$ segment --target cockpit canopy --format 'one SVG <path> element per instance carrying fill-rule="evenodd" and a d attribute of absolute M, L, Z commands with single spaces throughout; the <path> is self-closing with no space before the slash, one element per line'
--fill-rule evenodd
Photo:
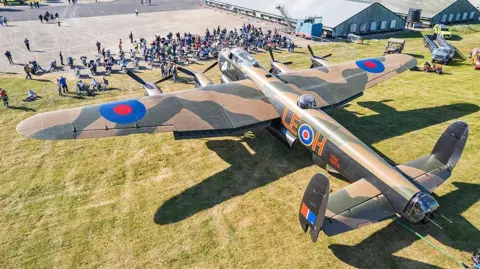
<path fill-rule="evenodd" d="M 235 49 L 233 50 L 232 51 L 232 61 L 240 65 L 251 66 L 258 67 L 260 66 L 258 62 L 254 57 L 244 50 L 239 49 Z"/>
<path fill-rule="evenodd" d="M 315 98 L 312 95 L 308 94 L 302 94 L 298 99 L 297 104 L 300 108 L 305 109 L 315 108 L 317 107 Z"/>

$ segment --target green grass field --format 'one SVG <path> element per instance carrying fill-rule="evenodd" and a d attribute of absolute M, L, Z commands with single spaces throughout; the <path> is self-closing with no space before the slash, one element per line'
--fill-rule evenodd
<path fill-rule="evenodd" d="M 92 98 L 78 99 L 58 96 L 53 77 L 43 76 L 44 81 L 29 81 L 18 75 L 1 75 L 0 86 L 9 92 L 14 109 L 0 108 L 0 147 L 3 153 L 0 162 L 0 268 L 287 268 L 456 268 L 454 262 L 394 222 L 386 221 L 334 237 L 320 236 L 318 243 L 312 243 L 308 235 L 302 233 L 298 220 L 299 204 L 307 183 L 315 173 L 324 171 L 312 164 L 308 152 L 299 146 L 290 151 L 266 131 L 258 131 L 243 137 L 175 141 L 170 133 L 75 141 L 42 141 L 27 139 L 16 133 L 15 128 L 20 121 L 37 113 L 141 96 L 142 88 L 124 75 L 112 75 L 110 81 L 115 89 Z M 454 224 L 438 219 L 443 231 L 431 225 L 412 227 L 460 261 L 469 262 L 470 252 L 480 247 L 480 211 L 479 194 L 480 154 L 479 71 L 474 71 L 469 62 L 457 62 L 444 67 L 445 75 L 441 76 L 419 72 L 408 72 L 366 91 L 365 95 L 341 110 L 334 111 L 331 115 L 365 142 L 399 164 L 429 154 L 439 136 L 454 120 L 465 120 L 470 126 L 470 136 L 464 153 L 451 178 L 435 192 L 443 212 Z M 403 34 L 407 41 L 405 52 L 417 57 L 420 65 L 431 57 L 419 34 Z M 469 49 L 480 46 L 480 32 L 460 33 L 453 43 L 467 56 Z M 376 56 L 382 53 L 386 40 L 369 40 L 367 45 L 356 45 L 356 58 Z M 277 55 L 278 60 L 293 60 L 295 70 L 309 67 L 309 58 L 304 47 L 295 54 L 282 53 Z M 34 88 L 43 99 L 27 105 L 21 102 L 29 88 Z M 166 92 L 189 88 L 194 85 L 166 83 L 162 87 Z M 338 190 L 348 184 L 329 175 L 333 190 Z M 143 71 L 139 75 L 149 80 L 156 81 L 159 72 Z M 256 56 L 266 66 L 269 60 L 264 52 Z M 217 68 L 208 74 L 218 82 L 219 72 Z M 319 55 L 326 51 L 321 46 L 313 48 Z M 337 51 L 331 61 L 342 61 Z"/>

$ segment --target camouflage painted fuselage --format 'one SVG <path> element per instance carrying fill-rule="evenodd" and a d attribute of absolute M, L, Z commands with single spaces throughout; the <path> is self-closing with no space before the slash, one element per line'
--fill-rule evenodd
<path fill-rule="evenodd" d="M 310 151 L 321 159 L 324 163 L 329 165 L 352 182 L 363 178 L 370 182 L 384 194 L 398 213 L 402 214 L 412 197 L 421 191 L 387 162 L 330 116 L 320 109 L 302 109 L 296 104 L 300 95 L 309 92 L 303 91 L 293 84 L 285 83 L 270 75 L 264 68 L 251 66 L 240 66 L 243 72 L 258 85 L 261 90 L 282 116 L 281 121 L 283 125 L 289 132 L 298 137 L 299 141 Z M 362 193 L 347 193 L 351 197 L 361 197 Z M 335 214 L 340 212 L 326 212 Z"/>

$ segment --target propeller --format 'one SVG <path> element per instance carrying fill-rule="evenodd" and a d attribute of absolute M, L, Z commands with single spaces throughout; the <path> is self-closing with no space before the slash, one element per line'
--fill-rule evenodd
<path fill-rule="evenodd" d="M 213 68 L 217 65 L 218 65 L 218 61 L 215 61 L 214 63 L 209 66 L 202 72 L 196 72 L 185 67 L 179 66 L 177 67 L 178 71 L 179 71 L 187 75 L 194 77 L 197 86 L 201 86 L 201 87 L 212 84 L 214 83 L 209 79 L 204 74 Z"/>
<path fill-rule="evenodd" d="M 272 62 L 278 62 L 280 61 L 275 60 L 273 53 L 270 49 L 269 52 Z M 287 65 L 289 65 L 293 63 L 293 61 L 286 61 L 288 62 L 279 62 L 281 63 Z"/>
<path fill-rule="evenodd" d="M 129 70 L 127 72 L 128 77 L 129 76 L 136 81 L 142 85 L 145 85 L 146 83 L 145 81 Z"/>
<path fill-rule="evenodd" d="M 274 73 L 275 69 L 274 63 L 280 63 L 285 65 L 289 65 L 293 63 L 292 61 L 282 62 L 275 60 L 273 53 L 270 49 L 269 52 L 271 60 L 271 68 L 269 69 L 269 73 Z M 275 73 L 277 73 L 282 72 L 277 70 Z"/>
<path fill-rule="evenodd" d="M 174 76 L 173 75 L 169 75 L 169 76 L 163 78 L 155 82 L 154 83 L 154 84 L 158 84 L 170 79 Z"/>
<path fill-rule="evenodd" d="M 195 73 L 189 69 L 186 68 L 181 66 L 179 66 L 177 67 L 178 71 L 179 71 L 193 77 L 195 77 Z"/>
<path fill-rule="evenodd" d="M 332 53 L 327 54 L 323 56 L 316 56 L 313 51 L 310 45 L 307 45 L 307 47 L 312 57 L 316 59 L 325 59 L 333 55 L 332 54 Z"/>
<path fill-rule="evenodd" d="M 133 79 L 139 83 L 144 86 L 146 83 L 145 81 L 135 74 L 129 70 L 127 71 L 127 75 L 131 77 Z M 154 84 L 157 84 L 163 82 L 172 78 L 173 76 L 174 75 L 170 75 L 155 82 Z"/>
<path fill-rule="evenodd" d="M 187 68 L 182 66 L 178 66 L 177 68 L 178 70 L 179 71 L 190 76 L 195 77 L 199 74 L 204 74 L 206 73 L 217 65 L 218 65 L 218 61 L 216 61 L 208 67 L 202 72 L 201 73 L 195 72 Z"/>
<path fill-rule="evenodd" d="M 217 65 L 218 65 L 218 61 L 216 61 L 201 73 L 205 74 L 206 73 Z"/>
<path fill-rule="evenodd" d="M 325 59 L 333 55 L 332 54 L 332 53 L 327 54 L 323 56 L 316 56 L 313 51 L 310 45 L 307 45 L 307 47 L 311 55 L 312 66 L 311 64 L 310 68 L 312 68 L 326 65 L 325 63 Z"/>

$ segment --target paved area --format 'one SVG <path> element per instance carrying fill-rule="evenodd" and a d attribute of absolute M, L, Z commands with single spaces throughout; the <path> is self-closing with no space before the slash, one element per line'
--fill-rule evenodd
<path fill-rule="evenodd" d="M 79 0 L 77 5 L 68 5 L 67 0 L 52 0 L 42 3 L 40 8 L 36 9 L 31 9 L 27 6 L 14 6 L 0 7 L 0 16 L 6 16 L 10 22 L 27 21 L 38 20 L 38 16 L 48 11 L 51 13 L 58 13 L 61 19 L 102 16 L 125 14 L 134 14 L 135 9 L 138 8 L 140 14 L 164 11 L 189 10 L 201 8 L 196 0 L 152 0 L 150 6 L 142 5 L 140 0 L 119 0 L 112 2 L 104 2 L 110 0 L 99 0 L 99 2 L 94 2 L 94 0 Z"/>
<path fill-rule="evenodd" d="M 69 55 L 76 59 L 75 63 L 79 65 L 79 57 L 84 55 L 91 59 L 96 53 L 96 41 L 100 42 L 103 47 L 109 48 L 115 54 L 118 49 L 118 39 L 122 37 L 124 50 L 128 51 L 131 47 L 128 35 L 133 30 L 134 39 L 138 40 L 141 36 L 151 41 L 155 34 L 165 36 L 169 31 L 182 33 L 187 32 L 203 35 L 207 26 L 211 29 L 220 25 L 221 28 L 225 27 L 229 29 L 238 28 L 245 22 L 249 22 L 266 29 L 276 26 L 249 18 L 231 15 L 210 9 L 195 9 L 178 11 L 143 13 L 137 17 L 131 14 L 125 15 L 64 19 L 61 28 L 54 24 L 42 24 L 38 21 L 32 22 L 14 22 L 11 26 L 0 28 L 2 37 L 2 49 L 0 57 L 0 72 L 10 72 L 23 73 L 23 68 L 20 64 L 36 59 L 43 68 L 47 68 L 49 60 L 56 59 L 60 65 L 58 54 L 61 50 L 65 60 Z M 12 54 L 14 65 L 10 65 L 4 55 L 5 50 L 9 50 Z M 27 51 L 23 41 L 27 37 L 30 41 L 31 52 Z"/>

